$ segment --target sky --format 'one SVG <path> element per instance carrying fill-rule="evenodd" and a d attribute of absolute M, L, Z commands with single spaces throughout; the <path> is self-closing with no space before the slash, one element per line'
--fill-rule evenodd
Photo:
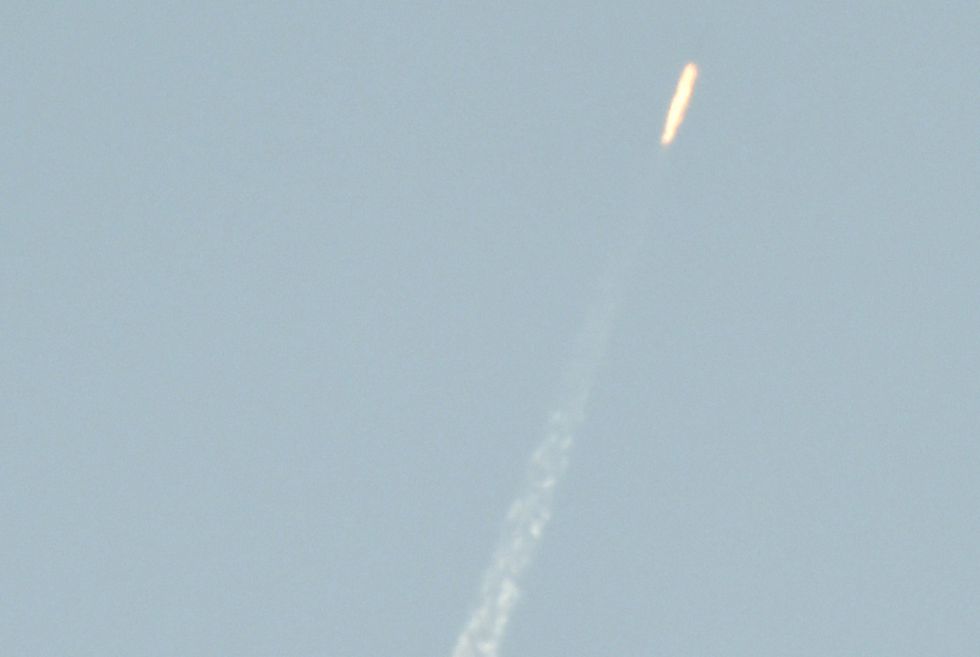
<path fill-rule="evenodd" d="M 0 13 L 0 654 L 38 656 L 447 657 L 477 598 L 479 583 L 547 417 L 565 363 L 624 227 L 644 221 L 648 233 L 621 293 L 618 317 L 540 549 L 527 573 L 502 656 L 974 655 L 980 642 L 980 358 L 977 25 L 977 3 L 564 2 L 560 3 L 311 2 L 31 3 L 13 0 Z M 681 68 L 691 59 L 701 69 L 693 103 L 657 177 L 661 122 Z"/>

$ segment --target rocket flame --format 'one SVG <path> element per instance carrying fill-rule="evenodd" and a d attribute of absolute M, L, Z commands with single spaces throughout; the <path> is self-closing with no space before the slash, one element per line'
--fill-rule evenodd
<path fill-rule="evenodd" d="M 679 127 L 683 121 L 692 96 L 699 69 L 693 62 L 689 62 L 685 67 L 678 81 L 675 93 L 669 107 L 661 139 L 661 145 L 665 148 L 671 144 Z"/>

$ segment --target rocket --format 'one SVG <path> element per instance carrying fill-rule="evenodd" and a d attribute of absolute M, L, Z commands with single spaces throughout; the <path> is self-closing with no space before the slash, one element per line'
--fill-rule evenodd
<path fill-rule="evenodd" d="M 698 74 L 698 68 L 694 62 L 688 62 L 684 68 L 678 81 L 676 89 L 668 110 L 661 139 L 661 144 L 665 149 L 672 143 L 680 126 L 683 121 L 691 99 Z"/>

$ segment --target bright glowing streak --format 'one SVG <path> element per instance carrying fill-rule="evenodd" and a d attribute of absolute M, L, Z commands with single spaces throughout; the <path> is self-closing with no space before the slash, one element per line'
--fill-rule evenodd
<path fill-rule="evenodd" d="M 693 62 L 689 62 L 684 68 L 678 81 L 675 93 L 669 107 L 661 139 L 662 146 L 667 147 L 672 143 L 680 126 L 683 121 L 691 99 L 698 74 L 698 68 Z"/>

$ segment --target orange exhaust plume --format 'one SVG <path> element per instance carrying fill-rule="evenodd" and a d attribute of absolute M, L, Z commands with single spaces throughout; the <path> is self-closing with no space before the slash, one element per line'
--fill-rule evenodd
<path fill-rule="evenodd" d="M 684 68 L 678 81 L 675 93 L 669 107 L 661 139 L 661 144 L 665 148 L 671 144 L 674 139 L 678 129 L 683 121 L 691 99 L 698 73 L 698 68 L 693 62 L 689 62 Z"/>

